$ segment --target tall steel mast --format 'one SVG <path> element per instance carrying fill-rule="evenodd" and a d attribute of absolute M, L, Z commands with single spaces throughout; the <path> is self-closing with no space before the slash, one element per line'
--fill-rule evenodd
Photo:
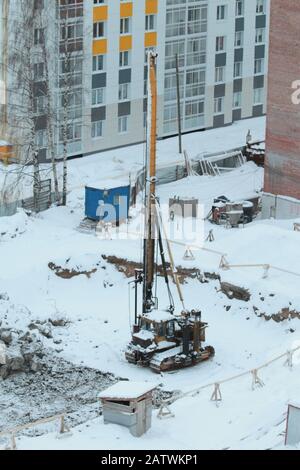
<path fill-rule="evenodd" d="M 146 168 L 145 201 L 145 217 L 144 262 L 143 289 L 143 313 L 149 312 L 153 307 L 154 303 L 153 294 L 154 270 L 156 231 L 155 225 L 156 209 L 155 202 L 156 180 L 156 150 L 157 128 L 157 91 L 156 64 L 157 54 L 149 52 L 148 79 L 148 108 L 147 131 L 147 149 Z"/>

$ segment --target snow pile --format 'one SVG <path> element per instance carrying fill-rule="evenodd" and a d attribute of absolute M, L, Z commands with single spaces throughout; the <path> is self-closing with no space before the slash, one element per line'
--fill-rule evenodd
<path fill-rule="evenodd" d="M 0 241 L 7 241 L 10 239 L 15 238 L 25 233 L 29 222 L 28 216 L 26 214 L 23 210 L 19 210 L 18 213 L 13 216 L 9 217 L 0 217 Z"/>
<path fill-rule="evenodd" d="M 263 187 L 264 169 L 257 167 L 253 162 L 249 162 L 242 166 L 228 173 L 217 176 L 192 176 L 185 179 L 158 187 L 158 193 L 162 202 L 167 203 L 170 196 L 190 197 L 195 197 L 204 208 L 205 216 L 211 209 L 214 198 L 224 195 L 229 199 L 234 201 L 256 197 Z"/>

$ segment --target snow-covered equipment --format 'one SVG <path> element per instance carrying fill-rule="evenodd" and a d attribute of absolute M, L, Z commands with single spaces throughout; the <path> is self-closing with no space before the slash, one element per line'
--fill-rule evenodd
<path fill-rule="evenodd" d="M 257 166 L 264 167 L 265 159 L 265 141 L 256 140 L 252 140 L 252 136 L 251 138 L 247 140 L 245 151 L 245 154 L 247 161 L 253 161 Z"/>
<path fill-rule="evenodd" d="M 220 225 L 224 225 L 228 227 L 236 227 L 240 224 L 246 224 L 252 222 L 255 215 L 254 210 L 254 203 L 248 200 L 242 201 L 231 201 L 223 195 L 213 200 L 214 202 L 209 217 L 211 222 Z"/>
<path fill-rule="evenodd" d="M 128 428 L 133 436 L 139 437 L 146 433 L 151 428 L 152 410 L 152 395 L 157 385 L 146 383 L 142 383 L 127 381 L 121 381 L 100 393 L 99 397 L 102 403 L 103 409 L 103 416 L 105 424 L 111 423 L 121 425 Z"/>
<path fill-rule="evenodd" d="M 289 404 L 288 406 L 287 421 L 286 426 L 285 445 L 293 446 L 299 444 L 300 444 L 300 404 Z"/>
<path fill-rule="evenodd" d="M 214 348 L 210 346 L 204 346 L 205 336 L 205 331 L 208 325 L 201 318 L 201 312 L 196 309 L 190 311 L 186 309 L 182 292 L 176 269 L 170 244 L 159 204 L 155 194 L 157 181 L 156 168 L 157 87 L 156 80 L 156 54 L 149 53 L 149 65 L 148 134 L 149 141 L 147 146 L 145 198 L 146 215 L 145 220 L 145 236 L 143 254 L 143 272 L 136 272 L 135 282 L 135 320 L 132 333 L 132 339 L 125 352 L 125 356 L 128 362 L 147 367 L 158 373 L 195 365 L 214 356 Z M 169 299 L 169 306 L 167 310 L 158 310 L 158 300 L 155 294 L 155 280 L 157 276 L 155 259 L 159 251 L 160 255 Z M 168 272 L 164 247 L 165 241 L 169 258 L 171 275 L 176 286 L 182 307 L 181 313 L 175 314 L 175 306 L 169 283 Z M 137 294 L 138 283 L 143 285 L 142 308 L 142 314 L 138 315 Z"/>

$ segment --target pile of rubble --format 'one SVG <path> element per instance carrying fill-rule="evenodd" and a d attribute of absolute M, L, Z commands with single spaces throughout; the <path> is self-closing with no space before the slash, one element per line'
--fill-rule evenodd
<path fill-rule="evenodd" d="M 43 346 L 41 341 L 37 336 L 28 331 L 26 332 L 16 330 L 8 328 L 0 328 L 0 377 L 5 379 L 15 372 L 25 372 L 29 371 L 36 372 L 40 369 L 40 362 L 44 355 Z"/>
<path fill-rule="evenodd" d="M 5 324 L 0 320 L 0 378 L 6 379 L 11 375 L 18 372 L 37 372 L 41 367 L 41 361 L 45 355 L 45 352 L 41 336 L 49 339 L 53 337 L 52 332 L 52 327 L 64 326 L 68 323 L 66 319 L 62 318 L 55 318 L 48 321 L 37 321 L 29 323 L 27 331 L 15 329 Z"/>

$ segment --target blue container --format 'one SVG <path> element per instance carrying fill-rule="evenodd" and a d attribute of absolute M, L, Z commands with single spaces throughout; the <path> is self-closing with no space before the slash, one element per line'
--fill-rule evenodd
<path fill-rule="evenodd" d="M 122 186 L 108 189 L 99 189 L 91 187 L 85 187 L 85 216 L 90 219 L 96 221 L 102 220 L 104 222 L 118 224 L 128 218 L 130 203 L 130 185 L 126 186 Z"/>

